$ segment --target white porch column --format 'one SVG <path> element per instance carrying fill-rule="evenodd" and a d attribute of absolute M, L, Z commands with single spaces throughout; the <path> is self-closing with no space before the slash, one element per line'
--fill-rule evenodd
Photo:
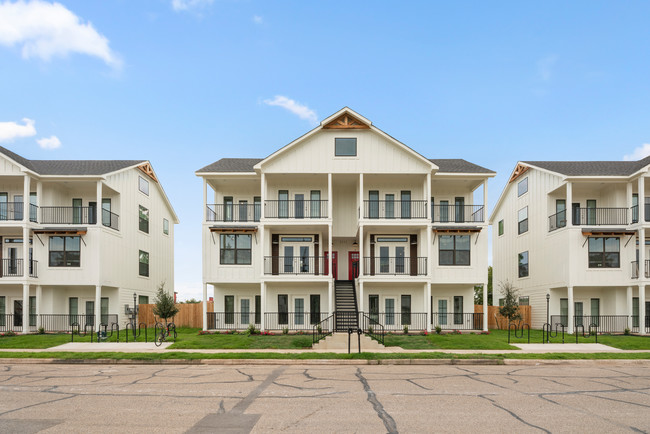
<path fill-rule="evenodd" d="M 37 319 L 36 326 L 37 324 L 37 329 L 41 327 L 42 327 L 41 315 L 42 311 L 41 307 L 42 303 L 42 286 L 37 284 L 36 289 L 36 311 Z"/>
<path fill-rule="evenodd" d="M 333 273 L 333 227 L 331 222 L 329 225 L 328 223 L 328 276 L 330 279 L 334 278 Z M 337 260 L 338 262 L 338 257 Z"/>
<path fill-rule="evenodd" d="M 639 281 L 646 280 L 645 269 L 646 258 L 645 239 L 645 230 L 642 225 L 638 230 L 639 246 L 638 253 L 639 251 L 638 262 L 638 277 Z M 640 215 L 640 221 L 642 221 Z M 642 208 L 642 206 L 639 207 Z"/>
<path fill-rule="evenodd" d="M 631 329 L 632 329 L 633 319 L 632 320 L 633 312 L 633 288 L 630 286 L 627 287 L 626 300 L 626 313 L 628 317 L 627 323 L 627 327 Z"/>
<path fill-rule="evenodd" d="M 203 211 L 202 209 L 203 217 L 202 219 L 204 222 L 207 221 L 207 214 L 208 216 L 207 209 L 207 182 L 206 178 L 203 178 Z"/>
<path fill-rule="evenodd" d="M 27 225 L 29 221 L 29 206 L 30 184 L 30 177 L 26 175 L 24 176 L 23 199 L 23 250 L 22 254 L 23 262 L 23 279 L 29 279 L 29 267 L 30 263 L 29 258 L 29 235 L 30 231 Z M 29 301 L 27 298 L 23 303 L 25 309 Z"/>
<path fill-rule="evenodd" d="M 265 219 L 265 212 L 267 187 L 266 178 L 264 173 L 262 173 L 261 176 L 261 190 L 260 194 L 261 206 L 261 219 Z"/>
<path fill-rule="evenodd" d="M 632 211 L 631 209 L 633 205 L 632 202 L 633 191 L 633 187 L 632 182 L 627 182 L 626 185 L 626 202 L 627 212 L 629 217 L 628 219 L 628 223 L 632 223 Z"/>
<path fill-rule="evenodd" d="M 567 182 L 566 189 L 566 214 L 567 212 L 566 226 L 569 227 L 573 226 L 573 215 L 572 200 L 573 202 L 572 193 L 572 184 L 571 182 Z"/>
<path fill-rule="evenodd" d="M 425 191 L 426 197 L 425 197 L 427 205 L 426 214 L 428 217 L 427 221 L 431 222 L 433 217 L 432 213 L 431 194 L 431 173 L 429 172 L 426 177 L 425 182 Z"/>
<path fill-rule="evenodd" d="M 483 331 L 488 331 L 488 284 L 487 280 L 483 282 Z"/>
<path fill-rule="evenodd" d="M 261 303 L 261 309 L 260 319 L 261 321 L 260 328 L 261 332 L 266 330 L 265 325 L 265 315 L 267 308 L 267 291 L 266 282 L 262 281 L 260 287 L 261 295 L 260 299 L 261 297 L 260 305 Z"/>
<path fill-rule="evenodd" d="M 101 286 L 97 284 L 96 288 L 95 297 L 95 330 L 97 331 L 101 330 L 99 326 L 101 322 Z"/>
<path fill-rule="evenodd" d="M 30 177 L 27 175 L 25 175 L 24 178 L 23 204 L 23 221 L 25 224 L 29 222 L 30 198 Z"/>
<path fill-rule="evenodd" d="M 360 312 L 364 312 L 364 286 L 363 281 L 359 282 L 359 292 L 358 309 Z"/>
<path fill-rule="evenodd" d="M 267 251 L 265 242 L 266 238 L 265 233 L 265 228 L 263 224 L 261 224 L 258 231 L 259 238 L 258 251 L 261 251 L 259 262 L 260 266 L 259 275 L 260 279 L 263 279 L 265 274 L 265 256 Z"/>
<path fill-rule="evenodd" d="M 42 197 L 43 191 L 42 187 L 42 183 L 41 181 L 37 181 L 36 192 L 36 204 L 37 208 L 35 212 L 36 221 L 39 222 L 40 220 L 40 209 L 42 205 L 43 202 Z"/>
<path fill-rule="evenodd" d="M 574 302 L 573 287 L 569 286 L 567 289 L 568 303 L 568 314 L 567 329 L 568 333 L 574 333 Z"/>
<path fill-rule="evenodd" d="M 484 222 L 487 221 L 488 217 L 488 179 L 486 178 L 483 183 L 483 205 L 484 209 L 483 212 L 484 218 Z"/>
<path fill-rule="evenodd" d="M 365 214 L 364 197 L 364 174 L 360 172 L 359 185 L 359 219 L 361 219 L 365 217 L 364 212 Z"/>
<path fill-rule="evenodd" d="M 328 312 L 331 316 L 334 312 L 334 308 L 333 279 L 329 279 L 328 282 Z"/>
<path fill-rule="evenodd" d="M 646 285 L 642 284 L 639 287 L 639 335 L 646 335 L 646 311 L 645 306 L 646 300 L 645 293 Z"/>
<path fill-rule="evenodd" d="M 328 173 L 328 215 L 329 219 L 333 219 L 333 201 L 332 180 L 332 173 Z"/>
<path fill-rule="evenodd" d="M 22 229 L 23 229 L 23 241 L 22 248 L 23 268 L 22 273 L 24 281 L 25 280 L 29 279 L 30 274 L 29 273 L 29 267 L 30 263 L 29 258 L 29 249 L 30 245 L 29 243 L 30 231 L 29 227 L 25 224 Z"/>
<path fill-rule="evenodd" d="M 425 308 L 427 313 L 426 318 L 426 328 L 427 332 L 431 332 L 432 313 L 431 310 L 431 286 L 430 282 L 426 282 L 424 290 L 425 304 Z"/>
<path fill-rule="evenodd" d="M 364 256 L 365 252 L 364 245 L 364 234 L 363 230 L 364 228 L 361 224 L 359 227 L 359 277 L 362 278 L 365 276 L 365 261 Z"/>
<path fill-rule="evenodd" d="M 29 333 L 29 288 L 30 290 L 29 284 L 25 283 L 23 285 L 23 312 L 22 314 L 23 318 L 22 325 L 23 323 L 22 329 L 22 333 Z"/>
<path fill-rule="evenodd" d="M 95 224 L 100 227 L 101 227 L 102 223 L 102 216 L 103 216 L 101 211 L 102 207 L 102 198 L 103 194 L 102 190 L 103 184 L 101 180 L 99 180 L 98 182 L 97 180 L 96 201 L 96 208 L 95 212 L 96 214 L 95 216 L 96 220 Z"/>
<path fill-rule="evenodd" d="M 645 177 L 641 176 L 638 180 L 638 214 L 639 222 L 645 222 Z"/>
<path fill-rule="evenodd" d="M 202 305 L 203 309 L 202 316 L 202 330 L 206 331 L 208 323 L 207 318 L 207 283 L 203 281 L 203 301 Z"/>

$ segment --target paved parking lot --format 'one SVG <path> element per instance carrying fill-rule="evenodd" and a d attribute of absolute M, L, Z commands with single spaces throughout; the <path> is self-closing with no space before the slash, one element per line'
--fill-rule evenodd
<path fill-rule="evenodd" d="M 96 365 L 58 365 L 0 364 L 0 432 L 261 432 L 276 431 L 299 432 L 520 432 L 560 432 L 577 431 L 610 432 L 650 431 L 650 364 L 622 364 L 571 366 L 403 366 L 267 365 L 214 366 Z"/>

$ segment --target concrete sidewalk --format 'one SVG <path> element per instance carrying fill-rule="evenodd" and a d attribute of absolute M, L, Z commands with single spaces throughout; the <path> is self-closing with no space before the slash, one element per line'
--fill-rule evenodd
<path fill-rule="evenodd" d="M 167 348 L 173 343 L 163 343 L 160 347 L 156 347 L 154 343 L 144 343 L 140 342 L 130 343 L 79 343 L 75 342 L 44 349 L 0 349 L 0 352 L 110 352 L 137 353 L 156 353 L 161 354 L 174 352 L 212 354 L 225 353 L 277 353 L 292 354 L 311 353 L 315 354 L 322 353 L 347 353 L 347 349 L 325 349 L 321 350 L 307 349 L 171 349 Z M 468 354 L 518 354 L 527 353 L 534 354 L 557 353 L 601 353 L 605 352 L 618 353 L 637 353 L 650 352 L 646 350 L 623 350 L 601 344 L 570 344 L 516 344 L 519 350 L 455 349 L 404 349 L 400 347 L 388 347 L 379 350 L 373 349 L 373 353 L 429 353 Z"/>

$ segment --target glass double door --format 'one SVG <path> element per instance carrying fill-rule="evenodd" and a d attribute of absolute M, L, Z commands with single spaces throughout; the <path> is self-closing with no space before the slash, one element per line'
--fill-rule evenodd
<path fill-rule="evenodd" d="M 284 245 L 284 273 L 292 274 L 293 273 L 309 273 L 312 268 L 310 253 L 310 245 L 299 245 Z"/>

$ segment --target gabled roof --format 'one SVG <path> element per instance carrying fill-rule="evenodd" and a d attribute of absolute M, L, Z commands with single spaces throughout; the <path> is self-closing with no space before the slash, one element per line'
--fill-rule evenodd
<path fill-rule="evenodd" d="M 650 156 L 637 161 L 523 161 L 522 163 L 548 170 L 566 176 L 628 176 L 633 174 L 650 164 Z"/>
<path fill-rule="evenodd" d="M 429 160 L 439 167 L 438 173 L 476 173 L 495 174 L 496 172 L 467 161 L 463 159 L 431 159 Z"/>
<path fill-rule="evenodd" d="M 0 146 L 0 153 L 27 169 L 40 175 L 61 176 L 81 176 L 85 175 L 90 176 L 103 175 L 147 162 L 144 160 L 29 160 L 5 148 Z"/>
<path fill-rule="evenodd" d="M 254 166 L 264 159 L 260 158 L 223 158 L 215 162 L 198 170 L 197 173 L 212 173 L 219 172 L 223 173 L 246 172 L 254 172 Z"/>

